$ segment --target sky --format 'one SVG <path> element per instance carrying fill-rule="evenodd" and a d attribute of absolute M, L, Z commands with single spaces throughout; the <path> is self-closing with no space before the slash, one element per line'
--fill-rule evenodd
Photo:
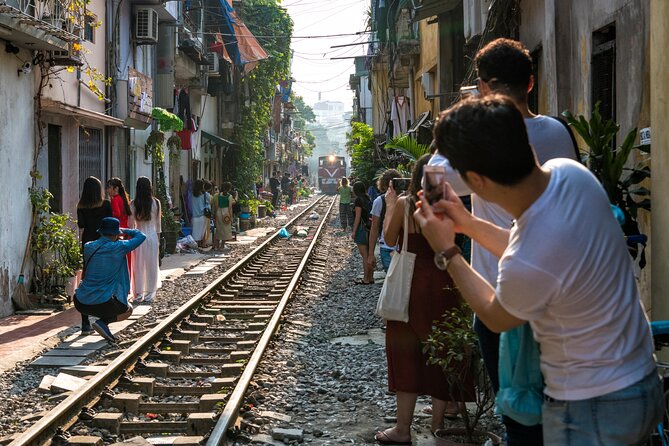
<path fill-rule="evenodd" d="M 291 47 L 294 51 L 292 66 L 292 75 L 295 80 L 293 90 L 297 95 L 302 96 L 307 104 L 313 106 L 319 99 L 319 91 L 323 100 L 343 102 L 346 110 L 351 110 L 353 94 L 348 85 L 349 76 L 354 72 L 354 59 L 331 60 L 332 57 L 347 57 L 367 54 L 367 45 L 348 46 L 341 48 L 330 48 L 333 46 L 368 41 L 368 34 L 354 34 L 364 30 L 370 0 L 283 0 L 281 6 L 286 8 L 294 23 L 293 39 Z M 347 36 L 331 37 L 315 37 L 319 36 L 330 36 L 336 34 L 352 34 Z"/>

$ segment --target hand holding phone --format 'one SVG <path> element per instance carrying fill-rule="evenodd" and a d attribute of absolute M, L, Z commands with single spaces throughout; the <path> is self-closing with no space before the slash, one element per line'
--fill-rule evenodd
<path fill-rule="evenodd" d="M 411 182 L 411 178 L 393 178 L 391 181 L 393 190 L 399 195 L 400 194 L 408 189 Z"/>
<path fill-rule="evenodd" d="M 422 180 L 423 198 L 431 205 L 437 202 L 444 197 L 445 185 L 446 171 L 444 166 L 429 166 L 427 165 L 423 167 L 423 176 Z"/>

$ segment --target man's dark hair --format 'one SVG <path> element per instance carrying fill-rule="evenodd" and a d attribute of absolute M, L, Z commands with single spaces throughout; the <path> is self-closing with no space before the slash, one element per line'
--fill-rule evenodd
<path fill-rule="evenodd" d="M 378 189 L 382 192 L 386 192 L 389 186 L 390 181 L 395 178 L 401 178 L 402 176 L 398 170 L 394 169 L 388 169 L 379 177 L 378 182 Z"/>
<path fill-rule="evenodd" d="M 499 38 L 489 43 L 477 53 L 474 60 L 479 78 L 488 84 L 493 91 L 506 94 L 515 99 L 525 99 L 527 95 L 527 90 L 532 72 L 532 59 L 528 50 L 521 42 L 504 38 Z"/>
<path fill-rule="evenodd" d="M 517 184 L 529 175 L 536 164 L 534 153 L 530 146 L 524 121 L 521 113 L 508 97 L 500 95 L 491 95 L 484 98 L 470 98 L 462 101 L 441 113 L 434 129 L 434 136 L 439 152 L 448 159 L 452 167 L 464 177 L 465 173 L 471 171 L 489 178 L 496 183 L 508 186 Z"/>

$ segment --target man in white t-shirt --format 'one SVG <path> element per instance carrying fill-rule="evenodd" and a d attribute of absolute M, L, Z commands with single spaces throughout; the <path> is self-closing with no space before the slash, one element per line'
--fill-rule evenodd
<path fill-rule="evenodd" d="M 651 333 L 640 300 L 623 234 L 610 209 L 608 198 L 596 178 L 582 165 L 568 159 L 554 159 L 539 167 L 529 144 L 521 113 L 509 98 L 493 95 L 482 99 L 465 100 L 442 113 L 435 127 L 435 144 L 472 191 L 485 200 L 496 204 L 515 218 L 511 232 L 470 214 L 450 187 L 445 186 L 445 198 L 431 206 L 422 200 L 414 216 L 435 252 L 435 265 L 450 274 L 467 302 L 486 325 L 495 332 L 506 331 L 529 321 L 541 350 L 541 367 L 546 383 L 543 411 L 543 440 L 545 445 L 633 445 L 646 440 L 663 413 L 661 382 L 655 369 Z M 459 253 L 454 241 L 455 231 L 464 233 L 500 259 L 496 290 L 472 268 Z"/>
<path fill-rule="evenodd" d="M 383 269 L 387 272 L 390 265 L 391 257 L 392 253 L 396 250 L 397 246 L 387 246 L 384 239 L 383 228 L 383 222 L 385 218 L 385 198 L 390 186 L 392 179 L 401 177 L 400 172 L 395 169 L 387 169 L 378 180 L 377 185 L 382 194 L 374 199 L 371 212 L 372 219 L 369 237 L 369 246 L 368 251 L 370 254 L 367 260 L 372 271 L 375 267 L 376 260 L 374 252 L 377 240 L 379 244 L 381 261 Z"/>
<path fill-rule="evenodd" d="M 530 143 L 540 164 L 555 158 L 564 158 L 577 159 L 577 150 L 572 135 L 564 123 L 555 118 L 532 113 L 528 105 L 528 94 L 534 86 L 534 80 L 532 74 L 532 60 L 528 50 L 518 41 L 501 38 L 489 43 L 478 52 L 475 59 L 478 76 L 478 87 L 482 96 L 494 93 L 502 93 L 511 99 L 523 115 Z M 499 334 L 492 332 L 476 317 L 474 325 L 479 340 L 485 365 L 491 380 L 494 391 L 498 391 Z M 525 426 L 504 415 L 503 419 L 507 432 L 507 442 L 509 446 L 540 446 L 542 437 L 541 426 Z M 498 205 L 484 200 L 476 194 L 472 194 L 472 215 L 506 229 L 511 229 L 513 217 Z M 499 258 L 483 248 L 479 243 L 472 243 L 471 266 L 495 288 L 497 279 Z M 450 165 L 447 159 L 437 152 L 430 161 L 428 165 L 442 165 L 446 168 L 447 180 L 459 196 L 470 195 L 471 190 Z"/>

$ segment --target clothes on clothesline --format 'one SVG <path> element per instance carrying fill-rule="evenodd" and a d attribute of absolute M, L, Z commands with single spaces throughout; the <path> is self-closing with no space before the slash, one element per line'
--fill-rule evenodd
<path fill-rule="evenodd" d="M 405 96 L 402 95 L 393 97 L 391 108 L 391 118 L 393 125 L 393 137 L 399 137 L 405 134 L 408 130 L 411 121 L 409 98 Z"/>

